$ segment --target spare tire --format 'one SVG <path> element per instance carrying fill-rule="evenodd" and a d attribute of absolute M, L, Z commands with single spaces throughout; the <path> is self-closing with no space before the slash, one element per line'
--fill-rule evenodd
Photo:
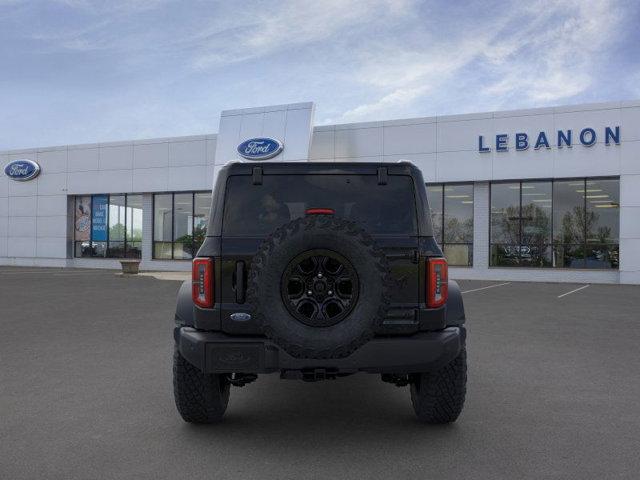
<path fill-rule="evenodd" d="M 347 356 L 370 339 L 374 333 L 374 326 L 381 323 L 389 307 L 389 268 L 385 255 L 370 235 L 354 222 L 328 215 L 310 215 L 292 221 L 279 228 L 263 242 L 251 263 L 248 281 L 247 300 L 251 307 L 253 316 L 262 326 L 264 333 L 291 355 L 300 358 L 338 358 Z"/>

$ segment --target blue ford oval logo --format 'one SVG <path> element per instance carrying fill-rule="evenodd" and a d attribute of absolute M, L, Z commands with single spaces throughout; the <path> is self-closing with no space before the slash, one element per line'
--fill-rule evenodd
<path fill-rule="evenodd" d="M 31 160 L 25 159 L 15 160 L 6 165 L 4 171 L 7 176 L 13 180 L 20 181 L 26 181 L 37 177 L 40 172 L 40 168 L 39 164 Z"/>
<path fill-rule="evenodd" d="M 232 313 L 230 316 L 231 320 L 239 322 L 243 322 L 251 320 L 252 316 L 248 313 L 242 312 L 235 312 L 237 313 Z"/>
<path fill-rule="evenodd" d="M 283 144 L 278 140 L 270 138 L 252 138 L 241 143 L 237 148 L 238 153 L 244 158 L 252 160 L 264 160 L 275 157 L 277 155 L 283 150 Z"/>

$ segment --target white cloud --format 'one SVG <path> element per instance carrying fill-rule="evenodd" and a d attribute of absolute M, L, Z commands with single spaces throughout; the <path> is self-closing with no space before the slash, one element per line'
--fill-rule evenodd
<path fill-rule="evenodd" d="M 580 2 L 574 1 L 565 3 L 560 6 L 543 2 L 537 3 L 531 13 L 541 12 L 532 24 L 525 25 L 519 33 L 513 37 L 504 39 L 498 42 L 498 49 L 509 43 L 514 46 L 509 54 L 499 58 L 492 58 L 497 72 L 501 78 L 484 89 L 484 94 L 507 96 L 516 92 L 522 92 L 532 101 L 538 103 L 557 102 L 579 94 L 588 89 L 592 83 L 595 58 L 602 49 L 615 38 L 615 28 L 621 19 L 609 1 Z M 554 18 L 563 19 L 554 23 Z"/>
<path fill-rule="evenodd" d="M 342 121 L 354 121 L 363 118 L 370 118 L 375 115 L 379 115 L 384 112 L 392 111 L 395 108 L 408 105 L 428 91 L 428 86 L 409 88 L 401 88 L 397 89 L 378 100 L 372 103 L 363 104 L 356 107 L 343 113 L 340 119 Z"/>
<path fill-rule="evenodd" d="M 634 99 L 640 99 L 640 70 L 636 70 L 634 73 L 629 76 L 627 83 L 627 87 L 632 93 Z"/>
<path fill-rule="evenodd" d="M 272 9 L 248 9 L 246 14 L 233 17 L 234 24 L 219 23 L 215 22 L 195 35 L 194 43 L 199 44 L 199 51 L 193 60 L 194 67 L 204 69 L 261 57 L 279 51 L 326 40 L 339 41 L 340 32 L 358 26 L 372 26 L 376 22 L 383 20 L 387 21 L 405 15 L 413 2 L 406 0 L 355 0 L 348 2 L 341 0 L 324 0 L 320 2 L 305 2 L 303 9 L 300 2 L 295 0 L 277 2 Z"/>
<path fill-rule="evenodd" d="M 469 25 L 463 25 L 458 34 L 445 39 L 426 37 L 420 48 L 408 49 L 402 41 L 388 43 L 382 48 L 377 45 L 364 53 L 361 67 L 351 77 L 369 88 L 371 93 L 365 102 L 345 111 L 339 121 L 355 121 L 369 119 L 373 116 L 402 114 L 406 106 L 422 98 L 443 96 L 457 84 L 468 82 L 477 84 L 477 101 L 483 105 L 509 102 L 515 94 L 523 101 L 539 105 L 562 101 L 585 92 L 593 82 L 594 68 L 599 53 L 616 38 L 616 29 L 622 19 L 611 2 L 605 0 L 589 2 L 575 0 L 563 3 L 540 1 L 527 5 L 517 3 L 517 7 L 505 9 L 506 13 L 491 20 L 491 26 L 483 26 L 481 18 Z"/>
<path fill-rule="evenodd" d="M 360 81 L 377 90 L 384 92 L 380 97 L 351 109 L 342 114 L 340 121 L 356 121 L 378 115 L 394 116 L 401 113 L 402 109 L 426 94 L 433 94 L 463 67 L 475 58 L 481 52 L 486 40 L 478 39 L 472 41 L 462 40 L 456 43 L 447 41 L 436 44 L 419 52 L 395 51 L 391 48 L 378 48 L 377 58 L 365 63 L 355 74 Z"/>
<path fill-rule="evenodd" d="M 147 136 L 163 136 L 215 130 L 215 118 L 221 109 L 248 105 L 317 100 L 319 121 L 345 122 L 437 114 L 528 107 L 570 102 L 640 97 L 633 18 L 639 10 L 636 4 L 589 0 L 568 2 L 499 0 L 500 6 L 439 0 L 327 0 L 319 1 L 283 0 L 195 2 L 184 3 L 166 0 L 95 2 L 87 0 L 58 0 L 54 2 L 16 2 L 0 0 L 3 44 L 0 60 L 13 66 L 4 73 L 1 95 L 8 119 L 0 124 L 11 146 L 80 142 Z M 57 125 L 60 130 L 42 129 L 39 137 L 34 136 L 33 117 L 45 125 Z M 607 56 L 613 44 L 618 50 Z"/>
<path fill-rule="evenodd" d="M 170 0 L 110 0 L 107 2 L 98 2 L 90 0 L 54 0 L 54 2 L 66 7 L 74 9 L 82 10 L 88 13 L 101 14 L 107 14 L 117 12 L 134 12 L 147 11 L 158 7 L 168 2 Z"/>

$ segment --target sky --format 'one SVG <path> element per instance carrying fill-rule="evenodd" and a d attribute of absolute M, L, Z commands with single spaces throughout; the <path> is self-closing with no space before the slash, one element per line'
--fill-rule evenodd
<path fill-rule="evenodd" d="M 199 134 L 218 132 L 219 112 L 226 109 L 309 101 L 316 102 L 316 125 L 634 99 L 640 97 L 640 1 L 463 1 L 365 0 L 190 1 L 154 0 L 124 1 L 55 0 L 41 1 L 0 0 L 0 150 L 45 146 Z"/>

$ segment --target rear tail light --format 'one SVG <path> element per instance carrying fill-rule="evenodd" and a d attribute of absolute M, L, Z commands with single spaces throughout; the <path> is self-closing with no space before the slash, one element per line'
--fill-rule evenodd
<path fill-rule="evenodd" d="M 212 308 L 214 303 L 213 292 L 213 259 L 209 258 L 194 258 L 192 265 L 192 298 L 194 303 L 200 307 L 205 308 Z"/>
<path fill-rule="evenodd" d="M 431 308 L 436 308 L 440 307 L 446 303 L 448 295 L 448 266 L 446 260 L 442 258 L 432 258 L 427 260 L 427 305 Z"/>

